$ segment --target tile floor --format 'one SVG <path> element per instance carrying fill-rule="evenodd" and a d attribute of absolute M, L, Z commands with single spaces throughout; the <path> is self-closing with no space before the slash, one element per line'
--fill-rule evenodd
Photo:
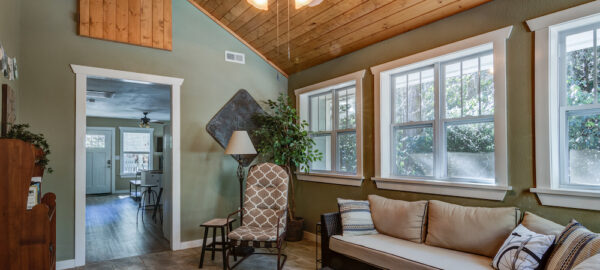
<path fill-rule="evenodd" d="M 128 269 L 132 270 L 139 269 L 198 269 L 198 265 L 200 257 L 201 247 L 177 251 L 166 251 L 138 256 L 106 261 L 87 264 L 86 266 L 75 269 L 111 270 L 116 269 Z M 315 241 L 304 240 L 300 242 L 288 242 L 286 247 L 283 252 L 288 255 L 288 259 L 285 265 L 284 269 L 296 270 L 297 269 L 315 269 Z M 234 269 L 246 270 L 267 269 L 276 269 L 276 256 L 253 255 L 247 259 Z M 214 262 L 210 260 L 210 251 L 205 256 L 204 266 L 202 269 L 218 270 L 222 269 L 222 263 L 221 254 L 217 251 Z"/>

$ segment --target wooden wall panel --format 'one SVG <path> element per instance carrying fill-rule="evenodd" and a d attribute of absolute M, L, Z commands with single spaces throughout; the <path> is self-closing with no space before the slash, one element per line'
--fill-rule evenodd
<path fill-rule="evenodd" d="M 128 0 L 116 0 L 116 40 L 120 42 L 128 42 Z"/>
<path fill-rule="evenodd" d="M 79 35 L 90 37 L 168 50 L 172 50 L 172 0 L 79 0 Z"/>
<path fill-rule="evenodd" d="M 128 0 L 128 8 L 129 12 L 128 17 L 128 31 L 129 43 L 137 45 L 141 45 L 141 20 L 140 16 L 141 12 L 141 0 Z"/>
<path fill-rule="evenodd" d="M 152 3 L 152 46 L 156 48 L 163 48 L 164 33 L 163 8 L 164 10 L 163 0 L 153 0 Z"/>

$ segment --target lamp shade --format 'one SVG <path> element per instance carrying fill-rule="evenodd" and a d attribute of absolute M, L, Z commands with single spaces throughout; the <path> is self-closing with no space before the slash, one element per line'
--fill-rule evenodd
<path fill-rule="evenodd" d="M 268 10 L 268 0 L 248 0 L 246 1 L 255 7 L 262 10 Z"/>
<path fill-rule="evenodd" d="M 225 150 L 225 154 L 233 155 L 237 155 L 258 154 L 254 147 L 247 132 L 248 131 L 234 131 L 231 137 Z"/>

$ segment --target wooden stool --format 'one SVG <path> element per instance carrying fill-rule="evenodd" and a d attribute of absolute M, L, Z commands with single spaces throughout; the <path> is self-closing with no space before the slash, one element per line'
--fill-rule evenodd
<path fill-rule="evenodd" d="M 232 229 L 232 225 L 235 220 L 236 219 L 232 219 L 227 222 L 227 219 L 223 218 L 216 218 L 218 219 L 213 219 L 200 225 L 200 226 L 204 228 L 204 236 L 202 246 L 201 257 L 200 259 L 199 268 L 202 268 L 203 266 L 205 251 L 208 247 L 212 251 L 211 260 L 214 260 L 215 256 L 215 251 L 221 251 L 223 259 L 223 269 L 226 269 L 226 252 L 228 244 L 225 235 L 225 231 L 228 227 L 230 232 Z M 208 233 L 211 228 L 213 229 L 213 239 L 212 244 L 206 245 L 208 236 Z M 221 242 L 216 242 L 216 231 L 220 228 L 221 230 Z M 217 245 L 221 245 L 221 248 L 216 248 Z M 238 258 L 233 258 L 236 260 Z"/>

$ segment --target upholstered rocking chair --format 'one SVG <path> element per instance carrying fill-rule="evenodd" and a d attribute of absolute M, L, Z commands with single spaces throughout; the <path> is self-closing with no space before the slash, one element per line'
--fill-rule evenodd
<path fill-rule="evenodd" d="M 233 213 L 228 216 L 228 221 L 237 214 L 240 213 L 242 218 L 242 222 L 241 226 L 228 233 L 229 247 L 226 258 L 227 269 L 231 269 L 237 266 L 245 259 L 252 254 L 273 255 L 277 255 L 277 270 L 283 269 L 287 256 L 281 253 L 283 243 L 285 236 L 286 226 L 289 177 L 285 169 L 275 164 L 269 163 L 256 164 L 249 169 L 246 185 L 243 208 Z M 236 262 L 233 266 L 229 267 L 229 256 L 233 253 L 237 247 L 247 247 L 249 246 L 259 248 L 276 248 L 278 253 L 253 253 Z"/>

